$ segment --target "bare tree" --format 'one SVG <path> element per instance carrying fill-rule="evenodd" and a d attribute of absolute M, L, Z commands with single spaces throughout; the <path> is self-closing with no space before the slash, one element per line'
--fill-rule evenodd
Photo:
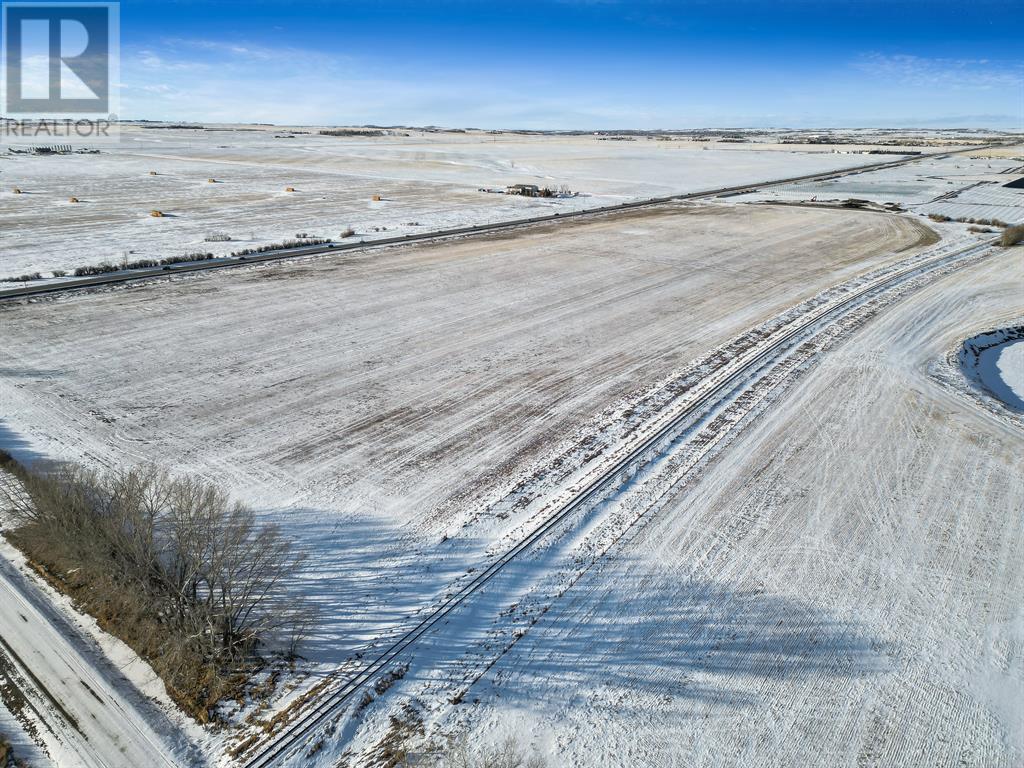
<path fill-rule="evenodd" d="M 150 659 L 169 685 L 177 688 L 182 698 L 201 697 L 207 707 L 223 686 L 223 678 L 258 664 L 261 648 L 270 645 L 294 653 L 313 619 L 308 603 L 287 589 L 303 558 L 276 526 L 259 523 L 252 509 L 233 501 L 213 484 L 194 476 L 174 476 L 152 465 L 100 474 L 71 465 L 40 474 L 8 463 L 21 481 L 21 489 L 5 489 L 6 505 L 15 524 L 12 540 L 70 591 L 83 586 L 74 596 L 104 625 Z"/>

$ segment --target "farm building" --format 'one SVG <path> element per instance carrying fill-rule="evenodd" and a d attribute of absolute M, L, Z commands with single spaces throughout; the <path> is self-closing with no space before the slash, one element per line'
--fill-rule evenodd
<path fill-rule="evenodd" d="M 513 195 L 517 195 L 529 197 L 536 197 L 540 196 L 540 190 L 537 185 L 523 184 L 514 184 L 506 187 L 506 194 Z"/>

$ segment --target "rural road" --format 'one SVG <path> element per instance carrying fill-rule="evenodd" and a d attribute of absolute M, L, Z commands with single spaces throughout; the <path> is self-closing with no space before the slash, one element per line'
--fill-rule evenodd
<path fill-rule="evenodd" d="M 4 698 L 9 709 L 31 710 L 35 728 L 47 731 L 40 734 L 53 761 L 61 768 L 164 768 L 178 765 L 163 742 L 130 703 L 117 693 L 101 672 L 86 657 L 74 641 L 76 630 L 53 609 L 46 607 L 46 599 L 6 557 L 0 556 L 0 680 L 6 678 Z M 21 704 L 12 707 L 9 696 Z"/>
<path fill-rule="evenodd" d="M 667 203 L 736 195 L 756 191 L 762 187 L 824 180 L 896 167 L 920 160 L 942 158 L 969 151 L 978 151 L 995 145 L 985 145 L 947 152 L 924 155 L 915 155 L 844 169 L 735 186 L 639 200 L 618 204 L 562 213 L 547 214 L 533 217 L 377 239 L 296 247 L 237 257 L 224 257 L 201 262 L 185 263 L 49 282 L 0 290 L 0 300 L 63 292 L 99 286 L 165 277 L 178 274 L 244 266 L 255 263 L 356 250 L 364 250 L 402 244 L 508 230 L 519 227 L 575 219 Z"/>

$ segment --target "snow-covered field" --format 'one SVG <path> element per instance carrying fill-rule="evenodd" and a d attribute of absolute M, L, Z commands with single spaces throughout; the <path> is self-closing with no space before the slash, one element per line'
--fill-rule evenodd
<path fill-rule="evenodd" d="M 896 258 L 892 251 L 913 247 L 925 232 L 912 221 L 896 217 L 833 211 L 680 205 L 518 235 L 314 259 L 1 308 L 7 356 L 0 380 L 4 428 L 30 441 L 19 453 L 108 465 L 148 460 L 210 476 L 292 531 L 312 551 L 304 589 L 323 603 L 322 627 L 306 654 L 325 663 L 338 663 L 369 637 L 416 608 L 472 562 L 474 554 L 516 522 L 514 510 L 487 509 L 539 461 L 558 454 L 561 444 L 585 437 L 595 419 L 715 345 L 840 279 Z"/>
<path fill-rule="evenodd" d="M 997 219 L 1010 223 L 1024 223 L 1024 189 L 1008 189 L 1004 184 L 1024 177 L 1024 146 L 1003 147 L 997 152 L 972 152 L 945 158 L 926 158 L 895 168 L 867 172 L 824 181 L 778 187 L 768 186 L 756 192 L 735 197 L 740 201 L 800 202 L 815 199 L 819 201 L 859 198 L 882 203 L 898 203 L 914 213 L 943 215 L 953 218 Z"/>
<path fill-rule="evenodd" d="M 450 718 L 475 744 L 498 741 L 511 732 L 557 765 L 759 766 L 812 765 L 1017 766 L 1024 760 L 1024 635 L 1021 504 L 1024 497 L 1024 435 L 1018 426 L 992 415 L 930 376 L 929 368 L 958 345 L 964 329 L 984 317 L 997 321 L 1024 313 L 1024 273 L 1018 252 L 1007 252 L 979 266 L 943 279 L 874 320 L 846 344 L 823 357 L 795 392 L 752 426 L 697 483 L 678 489 L 643 529 L 616 548 L 533 624 L 522 638 L 470 687 Z"/>
<path fill-rule="evenodd" d="M 627 142 L 603 141 L 591 136 L 549 137 L 477 133 L 426 133 L 381 137 L 340 137 L 303 133 L 290 138 L 274 138 L 291 133 L 280 129 L 216 130 L 161 129 L 124 126 L 120 143 L 96 155 L 0 155 L 0 278 L 86 265 L 207 252 L 222 256 L 236 249 L 281 242 L 301 233 L 333 239 L 351 226 L 362 239 L 591 207 L 635 199 L 787 177 L 866 164 L 885 158 L 855 154 L 833 154 L 819 147 L 642 140 Z M 578 198 L 530 199 L 478 191 L 515 183 L 530 183 L 582 193 Z M 228 234 L 233 242 L 206 242 L 208 235 Z M 152 209 L 164 212 L 163 219 L 150 216 Z"/>
<path fill-rule="evenodd" d="M 828 288 L 915 255 L 979 242 L 960 225 L 939 225 L 941 244 L 920 216 L 746 202 L 860 197 L 911 206 L 974 204 L 1017 162 L 1009 148 L 974 159 L 963 156 L 799 188 L 696 204 L 674 204 L 486 236 L 301 259 L 0 305 L 5 357 L 0 367 L 0 445 L 23 460 L 74 460 L 98 467 L 147 461 L 208 476 L 292 534 L 310 555 L 294 587 L 320 607 L 317 625 L 278 708 L 396 631 L 513 541 L 568 487 L 635 436 L 680 389 L 671 387 L 692 362 Z M 1024 758 L 1020 514 L 1024 488 L 1024 437 L 1015 418 L 979 406 L 962 372 L 948 364 L 967 336 L 1024 318 L 1021 249 L 1011 249 L 927 286 L 801 363 L 809 373 L 683 484 L 669 487 L 660 462 L 629 482 L 622 496 L 539 553 L 509 568 L 459 619 L 467 623 L 424 642 L 417 668 L 384 700 L 349 718 L 316 764 L 335 765 L 345 738 L 366 749 L 408 711 L 428 714 L 430 726 L 488 744 L 512 733 L 556 765 L 1016 765 Z M 117 150 L 101 156 L 0 157 L 1 178 L 26 194 L 0 193 L 0 223 L 17 234 L 0 244 L 1 274 L 99 261 L 113 246 L 156 257 L 204 247 L 203 234 L 224 230 L 243 243 L 209 244 L 214 251 L 307 233 L 326 238 L 345 226 L 394 232 L 518 216 L 549 206 L 581 206 L 793 175 L 885 159 L 799 146 L 599 141 L 595 138 L 428 133 L 382 139 L 133 128 Z M 579 548 L 625 509 L 656 499 L 658 510 L 571 580 L 548 570 L 578 564 Z M 569 186 L 592 196 L 539 202 L 476 191 L 517 181 Z M 1021 344 L 1005 345 L 989 366 L 1011 390 L 1020 384 Z M 549 582 L 559 589 L 542 611 L 498 602 Z M 491 631 L 515 637 L 507 651 Z"/>

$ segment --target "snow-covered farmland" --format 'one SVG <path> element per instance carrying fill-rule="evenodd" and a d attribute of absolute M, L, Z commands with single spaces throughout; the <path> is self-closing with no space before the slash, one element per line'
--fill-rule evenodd
<path fill-rule="evenodd" d="M 1017 766 L 1024 757 L 1024 617 L 1021 610 L 1024 476 L 1024 440 L 1019 425 L 979 407 L 963 390 L 966 380 L 937 375 L 969 329 L 980 323 L 1006 324 L 1024 315 L 1024 276 L 1019 253 L 1008 251 L 966 271 L 943 278 L 871 322 L 849 342 L 820 359 L 799 388 L 750 427 L 697 482 L 672 490 L 655 514 L 569 590 L 447 712 L 449 729 L 468 729 L 471 743 L 495 742 L 512 733 L 556 765 L 763 766 Z M 650 505 L 668 482 L 656 475 L 624 496 L 622 504 Z"/>
<path fill-rule="evenodd" d="M 418 608 L 496 537 L 517 523 L 515 509 L 487 508 L 539 463 L 583 437 L 635 394 L 724 340 L 840 280 L 901 256 L 931 234 L 913 221 L 893 216 L 825 210 L 678 205 L 503 236 L 309 259 L 0 308 L 6 332 L 4 368 L 0 372 L 4 429 L 29 442 L 19 453 L 108 465 L 148 460 L 210 476 L 288 527 L 311 551 L 306 589 L 325 607 L 320 633 L 307 652 L 324 663 L 336 663 L 383 627 Z"/>
<path fill-rule="evenodd" d="M 513 542 L 590 466 L 615 452 L 657 413 L 657 397 L 694 360 L 828 287 L 921 252 L 936 239 L 920 217 L 818 207 L 746 205 L 774 194 L 770 188 L 754 196 L 697 204 L 674 204 L 482 237 L 323 256 L 0 305 L 5 357 L 0 370 L 0 445 L 26 461 L 62 458 L 100 467 L 148 461 L 213 478 L 294 536 L 310 556 L 295 586 L 322 609 L 305 657 L 275 703 L 279 708 L 394 632 Z M 1022 434 L 1014 418 L 983 407 L 951 359 L 966 337 L 1024 317 L 1019 248 L 939 281 L 868 323 L 847 342 L 812 358 L 805 378 L 685 484 L 667 491 L 657 461 L 615 501 L 544 551 L 516 562 L 452 629 L 423 641 L 412 674 L 387 697 L 344 721 L 344 736 L 358 750 L 372 748 L 408 702 L 440 732 L 468 732 L 477 744 L 526 733 L 553 765 L 1014 764 L 1022 756 L 1019 573 Z M 353 226 L 361 233 L 519 216 L 543 206 L 582 206 L 860 164 L 879 158 L 749 145 L 703 149 L 697 143 L 439 134 L 359 139 L 249 131 L 128 130 L 125 147 L 105 156 L 3 157 L 0 170 L 35 168 L 21 195 L 0 196 L 0 215 L 37 239 L 3 245 L 1 256 L 62 254 L 60 263 L 27 262 L 12 272 L 77 263 L 116 244 L 143 257 L 197 249 L 208 231 L 227 231 L 246 245 Z M 984 158 L 924 159 L 911 166 L 797 190 L 791 200 L 859 197 L 908 205 L 976 202 L 994 176 L 1014 179 L 1012 154 L 987 153 Z M 570 583 L 559 569 L 621 511 L 657 499 L 658 510 Z M 517 181 L 569 186 L 593 196 L 539 202 L 476 191 Z M 1007 345 L 991 366 L 1010 387 L 1019 382 L 1020 345 Z M 558 595 L 534 614 L 499 601 L 509 595 L 546 595 Z M 18 206 L 41 205 L 45 191 L 59 217 L 19 219 Z M 63 203 L 64 165 L 86 191 L 78 204 Z M 970 243 L 962 226 L 944 225 L 942 249 Z M 317 758 L 330 766 L 344 747 L 339 738 Z M 88 207 L 108 193 L 110 212 Z M 146 215 L 154 206 L 173 214 L 160 220 Z M 495 637 L 514 635 L 506 653 Z"/>
<path fill-rule="evenodd" d="M 880 203 L 897 203 L 914 213 L 943 215 L 952 218 L 998 219 L 1010 223 L 1024 222 L 1024 189 L 1007 188 L 1005 184 L 1024 177 L 1024 146 L 1004 147 L 1001 152 L 973 152 L 942 158 L 925 158 L 899 167 L 868 172 L 821 181 L 781 186 L 768 186 L 756 192 L 735 197 L 739 201 L 797 202 L 812 200 L 820 202 L 831 200 L 864 199 Z"/>
<path fill-rule="evenodd" d="M 619 142 L 588 136 L 561 137 L 476 133 L 419 133 L 381 137 L 337 137 L 275 129 L 170 129 L 125 125 L 119 142 L 97 155 L 0 155 L 0 278 L 73 267 L 205 252 L 223 255 L 237 249 L 282 242 L 299 234 L 335 239 L 350 227 L 363 239 L 598 206 L 634 199 L 845 168 L 880 160 L 877 156 L 831 153 L 819 147 L 642 140 Z M 530 199 L 478 191 L 482 188 L 502 189 L 512 183 L 530 183 L 582 193 L 577 197 Z M 231 243 L 206 238 L 229 235 Z M 166 214 L 158 219 L 149 215 L 154 209 Z"/>

